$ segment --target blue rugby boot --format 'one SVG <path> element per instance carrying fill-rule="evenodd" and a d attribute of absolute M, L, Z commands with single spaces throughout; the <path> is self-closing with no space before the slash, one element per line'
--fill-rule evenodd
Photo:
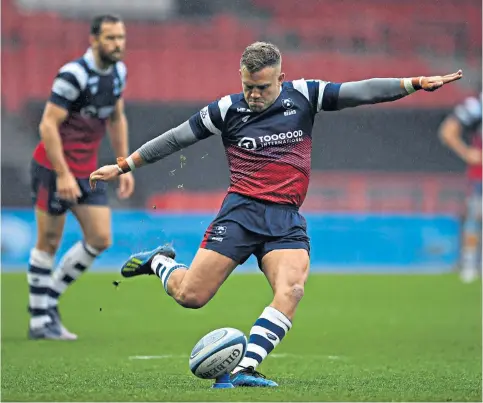
<path fill-rule="evenodd" d="M 127 278 L 136 276 L 141 275 L 152 275 L 154 274 L 151 268 L 151 261 L 156 255 L 160 254 L 169 258 L 174 259 L 176 254 L 174 249 L 171 245 L 167 244 L 150 251 L 137 253 L 130 256 L 126 263 L 122 266 L 121 271 L 121 275 Z"/>
<path fill-rule="evenodd" d="M 248 367 L 241 370 L 231 375 L 231 380 L 232 384 L 236 387 L 277 387 L 278 385 L 277 383 L 271 380 L 267 379 L 264 375 L 259 372 L 254 370 L 252 367 Z"/>

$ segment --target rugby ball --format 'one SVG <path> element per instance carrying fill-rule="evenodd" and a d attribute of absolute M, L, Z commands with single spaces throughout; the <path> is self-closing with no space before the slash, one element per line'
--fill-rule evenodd
<path fill-rule="evenodd" d="M 222 375 L 230 372 L 237 366 L 244 356 L 247 348 L 247 340 L 244 334 L 239 330 L 232 328 L 220 328 L 209 333 L 199 340 L 193 349 L 190 355 L 189 362 L 190 369 L 195 376 L 204 379 L 214 379 Z"/>

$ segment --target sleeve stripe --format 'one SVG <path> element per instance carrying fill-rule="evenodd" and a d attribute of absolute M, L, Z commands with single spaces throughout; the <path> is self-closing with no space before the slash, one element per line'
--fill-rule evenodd
<path fill-rule="evenodd" d="M 310 102 L 309 94 L 308 89 L 307 82 L 303 79 L 298 79 L 300 80 L 295 80 L 291 83 L 293 83 L 294 90 L 295 89 L 303 94 L 308 101 Z"/>
<path fill-rule="evenodd" d="M 49 102 L 53 102 L 52 103 L 61 107 L 68 110 L 70 108 L 71 104 L 71 102 L 67 100 L 67 99 L 60 96 L 53 92 L 52 91 L 50 98 L 49 97 Z"/>
<path fill-rule="evenodd" d="M 338 110 L 338 101 L 340 88 L 342 84 L 336 83 L 326 83 L 323 93 L 322 97 L 322 101 L 321 110 L 328 111 L 334 111 Z"/>
<path fill-rule="evenodd" d="M 74 85 L 62 78 L 56 78 L 53 83 L 52 92 L 70 101 L 73 101 L 77 99 L 80 93 L 80 92 Z"/>
<path fill-rule="evenodd" d="M 317 107 L 317 112 L 321 111 L 322 109 L 322 104 L 324 92 L 327 82 L 323 81 L 319 81 L 319 89 Z"/>
<path fill-rule="evenodd" d="M 212 133 L 214 134 L 221 135 L 221 131 L 214 125 L 212 121 L 209 113 L 208 106 L 206 106 L 200 111 L 200 115 L 203 123 L 206 128 Z"/>
<path fill-rule="evenodd" d="M 116 65 L 117 72 L 120 80 L 121 82 L 121 87 L 124 91 L 126 84 L 127 68 L 125 64 L 122 62 L 118 62 Z"/>
<path fill-rule="evenodd" d="M 118 62 L 116 65 L 118 74 L 120 78 L 120 79 L 124 81 L 126 77 L 127 73 L 127 69 L 125 64 L 121 62 Z"/>
<path fill-rule="evenodd" d="M 86 88 L 88 79 L 88 74 L 84 68 L 78 63 L 74 62 L 72 62 L 65 65 L 60 69 L 59 74 L 65 73 L 69 73 L 73 75 L 76 79 L 78 82 L 80 89 L 83 90 Z"/>
<path fill-rule="evenodd" d="M 221 118 L 224 122 L 226 114 L 229 108 L 232 104 L 231 96 L 228 95 L 223 97 L 218 101 L 218 106 L 220 110 Z"/>
<path fill-rule="evenodd" d="M 455 114 L 458 119 L 464 124 L 466 125 L 470 125 L 471 121 L 471 117 L 468 111 L 464 106 L 460 105 L 455 108 Z"/>

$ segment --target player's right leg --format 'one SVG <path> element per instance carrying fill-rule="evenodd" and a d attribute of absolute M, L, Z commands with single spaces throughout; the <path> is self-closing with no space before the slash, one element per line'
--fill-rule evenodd
<path fill-rule="evenodd" d="M 29 287 L 29 304 L 28 309 L 31 316 L 29 326 L 29 339 L 48 339 L 69 340 L 74 339 L 68 334 L 64 334 L 57 324 L 53 321 L 48 309 L 48 294 L 51 288 L 54 257 L 60 243 L 65 222 L 65 214 L 69 205 L 57 198 L 55 193 L 56 185 L 56 173 L 40 165 L 33 161 L 31 167 L 31 187 L 32 197 L 35 207 L 37 231 L 37 239 L 35 247 L 31 251 L 27 276 Z"/>
<path fill-rule="evenodd" d="M 130 277 L 142 274 L 154 274 L 159 277 L 166 292 L 179 304 L 184 307 L 195 309 L 203 307 L 214 295 L 229 275 L 237 266 L 238 262 L 216 251 L 200 248 L 194 258 L 189 268 L 185 265 L 174 261 L 174 250 L 169 246 L 162 246 L 152 251 L 135 254 L 126 262 L 121 271 L 124 277 Z"/>
<path fill-rule="evenodd" d="M 178 304 L 188 308 L 199 308 L 205 305 L 214 295 L 221 285 L 238 264 L 242 264 L 254 251 L 258 245 L 259 241 L 256 234 L 247 230 L 238 223 L 243 220 L 237 215 L 241 207 L 252 202 L 237 196 L 228 195 L 218 215 L 206 232 L 202 244 L 189 268 L 173 260 L 174 250 L 168 246 L 158 248 L 151 252 L 135 254 L 126 262 L 121 271 L 124 277 L 132 277 L 133 275 L 154 273 L 159 277 L 166 292 L 175 299 Z"/>
<path fill-rule="evenodd" d="M 65 215 L 52 215 L 37 208 L 35 212 L 36 216 L 37 232 L 37 241 L 35 247 L 31 250 L 27 276 L 29 287 L 29 310 L 30 314 L 29 333 L 29 338 L 34 339 L 62 339 L 60 331 L 53 323 L 48 313 L 48 292 L 50 288 L 54 259 L 62 234 L 65 221 Z"/>
<path fill-rule="evenodd" d="M 35 247 L 31 250 L 27 276 L 29 287 L 29 311 L 31 316 L 29 326 L 29 338 L 34 339 L 63 339 L 60 329 L 53 323 L 48 313 L 48 293 L 51 282 L 51 274 L 53 269 L 54 259 L 62 234 L 65 221 L 65 215 L 53 215 L 36 208 L 37 240 Z"/>

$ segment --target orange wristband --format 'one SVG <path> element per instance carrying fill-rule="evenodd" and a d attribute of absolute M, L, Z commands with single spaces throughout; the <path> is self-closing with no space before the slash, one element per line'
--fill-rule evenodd
<path fill-rule="evenodd" d="M 415 77 L 411 78 L 411 83 L 413 87 L 416 91 L 422 89 L 422 85 L 421 84 L 423 77 L 424 76 L 419 76 L 421 77 Z"/>
<path fill-rule="evenodd" d="M 116 160 L 118 166 L 122 172 L 123 173 L 127 173 L 131 171 L 130 167 L 128 163 L 124 157 L 118 157 Z"/>

